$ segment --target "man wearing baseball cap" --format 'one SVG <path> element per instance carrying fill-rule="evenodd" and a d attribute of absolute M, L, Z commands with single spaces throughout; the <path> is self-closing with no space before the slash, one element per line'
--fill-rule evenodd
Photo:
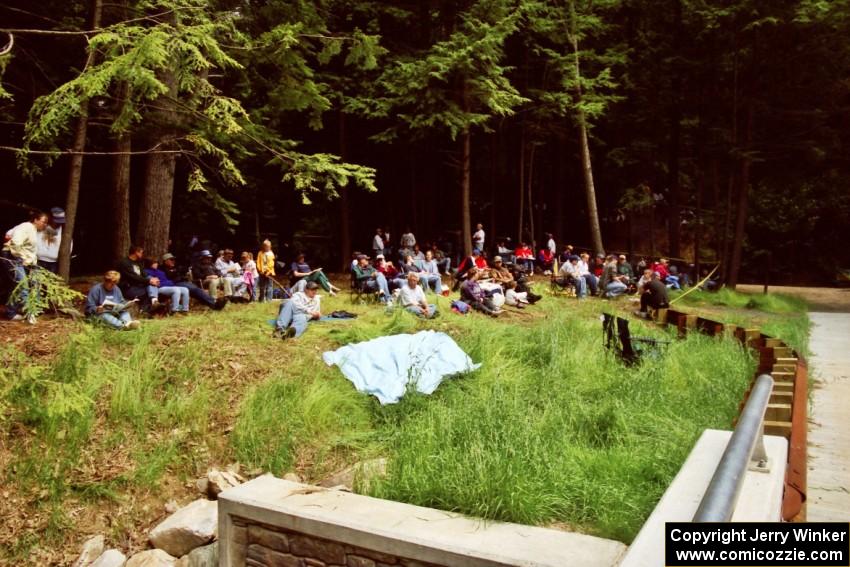
<path fill-rule="evenodd" d="M 58 258 L 63 226 L 66 224 L 65 212 L 62 208 L 56 207 L 52 207 L 48 217 L 48 225 L 39 235 L 37 250 L 38 265 L 54 273 L 58 273 Z M 73 242 L 70 248 L 73 249 Z"/>

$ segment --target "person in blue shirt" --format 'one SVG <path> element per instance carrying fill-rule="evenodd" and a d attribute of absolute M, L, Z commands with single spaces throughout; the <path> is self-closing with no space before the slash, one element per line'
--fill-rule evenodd
<path fill-rule="evenodd" d="M 299 253 L 294 261 L 291 265 L 291 274 L 292 292 L 304 291 L 306 282 L 314 281 L 332 296 L 335 296 L 339 289 L 331 284 L 327 277 L 323 272 L 322 268 L 313 269 L 306 263 L 304 253 Z"/>
<path fill-rule="evenodd" d="M 133 320 L 129 312 L 125 309 L 121 310 L 117 307 L 125 303 L 125 299 L 118 285 L 121 277 L 118 271 L 109 271 L 104 274 L 103 282 L 93 286 L 88 293 L 85 306 L 86 315 L 103 322 L 113 328 L 121 330 L 129 330 L 138 329 L 140 325 L 139 321 Z"/>
<path fill-rule="evenodd" d="M 145 275 L 153 280 L 158 281 L 157 290 L 159 295 L 166 295 L 171 297 L 171 314 L 181 313 L 184 314 L 189 312 L 189 289 L 179 286 L 168 278 L 164 271 L 160 270 L 157 259 L 149 258 L 145 260 Z"/>

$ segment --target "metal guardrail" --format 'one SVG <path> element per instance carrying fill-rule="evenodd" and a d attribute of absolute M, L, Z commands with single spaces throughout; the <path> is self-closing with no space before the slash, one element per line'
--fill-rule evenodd
<path fill-rule="evenodd" d="M 735 429 L 723 454 L 695 515 L 692 522 L 729 522 L 733 514 L 747 470 L 753 466 L 757 469 L 767 470 L 768 463 L 763 441 L 763 431 L 764 417 L 773 388 L 773 378 L 766 374 L 758 377 L 738 421 Z"/>

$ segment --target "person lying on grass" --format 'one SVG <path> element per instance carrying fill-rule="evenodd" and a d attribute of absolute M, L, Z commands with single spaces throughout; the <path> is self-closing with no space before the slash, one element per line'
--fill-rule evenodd
<path fill-rule="evenodd" d="M 406 279 L 406 283 L 400 290 L 400 301 L 402 306 L 408 311 L 422 318 L 434 318 L 437 314 L 437 310 L 436 305 L 427 303 L 423 289 L 419 284 L 420 276 L 415 272 L 409 272 Z"/>
<path fill-rule="evenodd" d="M 85 308 L 86 315 L 92 318 L 103 322 L 114 329 L 125 330 L 137 329 L 140 325 L 139 321 L 133 320 L 127 308 L 129 307 L 118 285 L 121 277 L 119 272 L 110 270 L 105 273 L 102 283 L 95 284 L 90 290 L 87 296 Z"/>
<path fill-rule="evenodd" d="M 304 291 L 298 291 L 293 294 L 291 299 L 283 302 L 280 309 L 273 333 L 273 337 L 287 339 L 300 336 L 306 331 L 308 321 L 317 320 L 321 317 L 320 306 L 320 298 L 317 294 L 319 286 L 316 282 L 308 281 L 305 285 Z"/>

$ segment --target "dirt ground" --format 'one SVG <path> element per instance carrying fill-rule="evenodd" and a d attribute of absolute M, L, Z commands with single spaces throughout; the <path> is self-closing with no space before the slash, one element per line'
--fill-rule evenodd
<path fill-rule="evenodd" d="M 813 312 L 839 312 L 850 313 L 850 287 L 841 288 L 835 287 L 803 287 L 781 286 L 770 286 L 768 292 L 773 293 L 782 293 L 799 297 L 809 302 L 809 310 Z M 760 293 L 764 290 L 762 285 L 738 285 L 737 290 L 745 292 Z"/>

